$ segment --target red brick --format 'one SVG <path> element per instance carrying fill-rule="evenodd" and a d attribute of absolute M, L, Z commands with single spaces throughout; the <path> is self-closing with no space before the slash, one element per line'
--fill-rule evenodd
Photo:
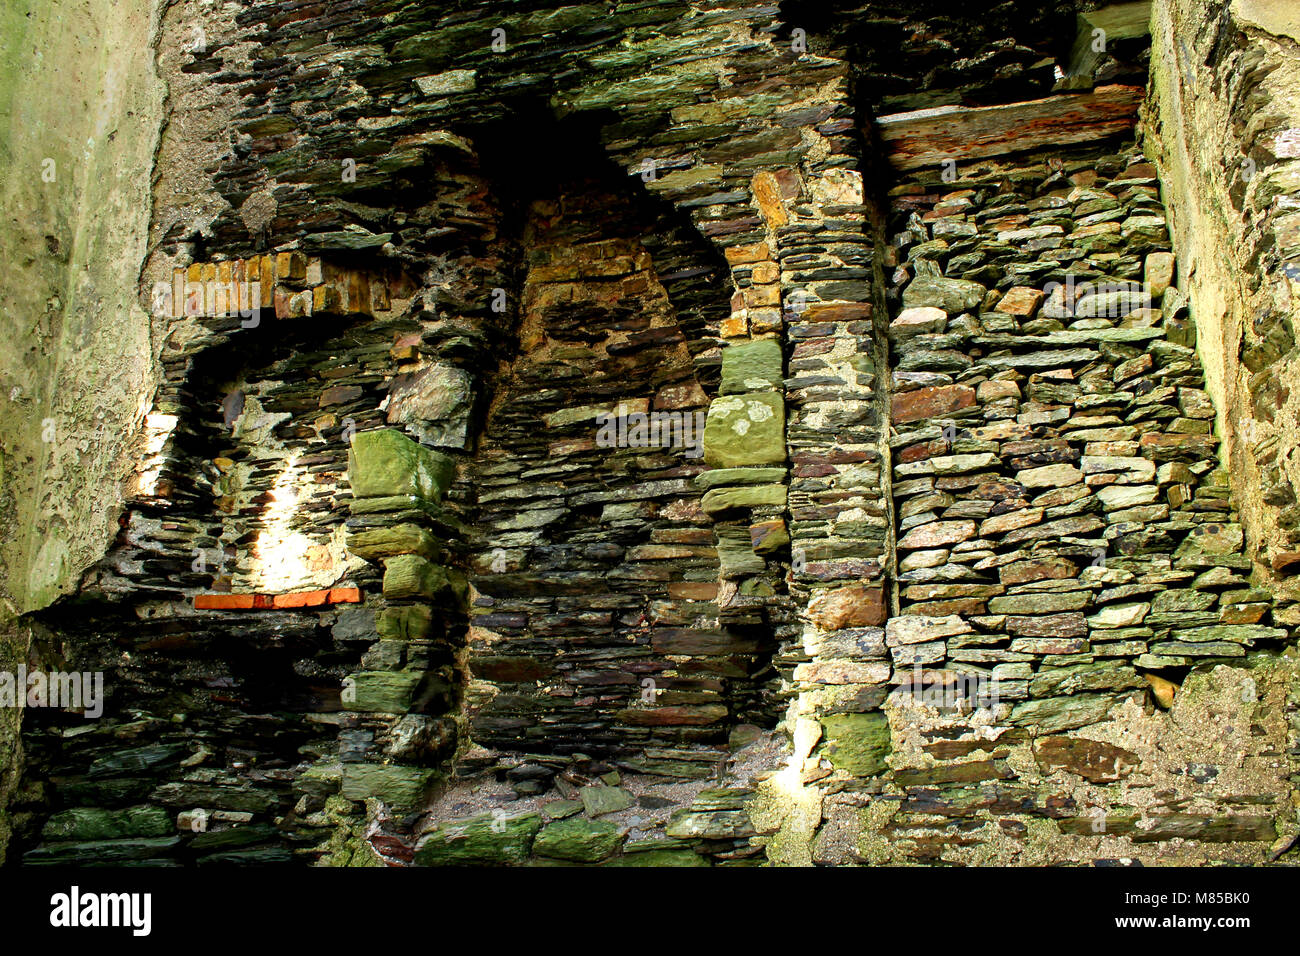
<path fill-rule="evenodd" d="M 251 609 L 254 605 L 254 594 L 221 594 L 213 594 L 195 595 L 193 604 L 196 609 L 231 610 Z"/>

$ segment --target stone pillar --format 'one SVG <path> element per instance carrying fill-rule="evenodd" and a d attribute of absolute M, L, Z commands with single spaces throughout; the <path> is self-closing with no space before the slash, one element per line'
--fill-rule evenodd
<path fill-rule="evenodd" d="M 452 479 L 454 464 L 450 457 L 416 443 L 395 429 L 383 429 L 355 434 L 349 455 L 348 474 L 354 497 L 350 505 L 347 545 L 351 553 L 384 566 L 382 598 L 375 608 L 375 642 L 365 654 L 359 669 L 345 680 L 343 706 L 351 715 L 340 724 L 341 794 L 349 800 L 380 799 L 389 807 L 409 810 L 420 806 L 435 778 L 437 765 L 454 752 L 457 733 L 454 719 L 448 716 L 455 706 L 458 680 L 453 650 L 446 641 L 462 633 L 466 594 L 463 574 L 449 566 L 452 529 L 438 508 Z"/>

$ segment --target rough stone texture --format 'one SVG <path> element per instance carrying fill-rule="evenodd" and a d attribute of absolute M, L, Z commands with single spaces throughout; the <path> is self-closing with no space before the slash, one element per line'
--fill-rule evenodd
<path fill-rule="evenodd" d="M 0 523 L 7 529 L 0 544 L 0 666 L 26 659 L 28 628 L 8 624 L 11 615 L 43 607 L 74 588 L 81 573 L 100 557 L 116 530 L 125 473 L 157 373 L 147 317 L 136 291 L 147 240 L 150 174 L 163 111 L 163 87 L 150 64 L 160 5 L 144 0 L 121 4 L 18 1 L 0 10 L 0 202 L 7 214 L 0 235 L 0 314 L 4 314 L 6 348 L 0 351 L 0 372 L 6 425 L 0 438 Z M 7 711 L 0 716 L 0 863 L 4 860 L 8 829 L 5 811 L 20 750 L 16 735 L 22 713 Z M 84 101 L 94 108 L 68 109 Z"/>
<path fill-rule="evenodd" d="M 1102 59 L 1062 62 L 1081 25 L 1074 3 L 927 12 L 904 2 L 577 6 L 467 4 L 442 20 L 422 2 L 303 5 L 251 0 L 241 5 L 171 4 L 157 44 L 173 98 L 158 158 L 145 282 L 163 289 L 153 322 L 163 382 L 138 403 L 148 425 L 118 536 L 71 603 L 21 621 L 35 660 L 107 670 L 113 690 L 103 720 L 59 713 L 26 728 L 27 769 L 9 818 L 27 863 L 100 858 L 191 863 L 711 865 L 894 863 L 1073 863 L 1115 859 L 1260 862 L 1295 833 L 1293 604 L 1261 580 L 1211 424 L 1216 409 L 1188 335 L 1178 271 L 1187 258 L 1167 232 L 1156 169 L 1115 132 L 1133 125 L 1133 89 L 1086 94 L 1094 85 L 1142 83 L 1147 44 L 1136 27 Z M 937 106 L 979 128 L 991 115 L 1041 118 L 1019 138 L 1015 122 L 946 163 L 913 111 Z M 904 176 L 862 175 L 889 162 L 860 108 L 908 132 Z M 175 823 L 170 837 L 131 832 L 132 812 Z M 1080 148 L 1039 147 L 1064 115 Z M 1150 292 L 1085 286 L 1145 279 Z M 491 26 L 506 30 L 507 56 L 488 45 Z M 808 53 L 786 31 L 797 22 L 810 31 Z"/>
<path fill-rule="evenodd" d="M 1216 402 L 1216 431 L 1225 438 L 1225 457 L 1241 480 L 1236 486 L 1250 543 L 1247 550 L 1263 573 L 1289 596 L 1300 594 L 1293 569 L 1274 574 L 1273 559 L 1300 544 L 1300 507 L 1294 491 L 1300 483 L 1300 400 L 1296 332 L 1300 272 L 1300 235 L 1291 206 L 1297 189 L 1300 68 L 1297 64 L 1300 36 L 1294 5 L 1281 0 L 1235 0 L 1225 4 L 1200 0 L 1169 0 L 1155 4 L 1152 23 L 1152 81 L 1149 94 L 1152 118 L 1146 145 L 1163 179 L 1175 243 L 1180 252 L 1177 286 L 1188 304 L 1183 321 L 1205 364 L 1208 390 Z"/>
<path fill-rule="evenodd" d="M 156 376 L 156 351 L 137 289 L 146 249 L 150 174 L 163 113 L 163 86 L 151 66 L 159 4 L 143 0 L 122 4 L 39 3 L 17 0 L 0 13 L 0 63 L 5 64 L 0 89 L 0 160 L 6 171 L 0 194 L 7 217 L 0 238 L 0 310 L 6 317 L 6 347 L 0 360 L 7 426 L 0 451 L 0 519 L 8 530 L 0 547 L 0 593 L 12 611 L 43 607 L 73 587 L 82 572 L 99 558 L 114 533 L 123 490 L 120 486 L 147 410 L 146 398 Z M 66 105 L 85 102 L 95 107 L 69 110 Z"/>

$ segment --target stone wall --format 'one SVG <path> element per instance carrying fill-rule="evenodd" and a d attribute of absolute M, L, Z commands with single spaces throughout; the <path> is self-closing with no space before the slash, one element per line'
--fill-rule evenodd
<path fill-rule="evenodd" d="M 15 803 L 16 852 L 32 864 L 96 858 L 164 863 L 745 865 L 899 863 L 1257 862 L 1281 856 L 1295 835 L 1295 596 L 1271 583 L 1249 537 L 1252 504 L 1220 460 L 1222 370 L 1206 355 L 1177 226 L 1172 242 L 1159 189 L 1174 181 L 1132 139 L 1140 88 L 1147 50 L 1139 14 L 1014 3 L 953 17 L 931 4 L 748 5 L 465 6 L 433 24 L 420 2 L 247 3 L 217 11 L 188 1 L 168 7 L 157 48 L 171 87 L 142 286 L 161 360 L 117 537 L 71 600 L 23 620 L 42 666 L 104 671 L 109 691 L 103 718 L 40 710 L 25 717 L 29 765 Z M 1076 56 L 1096 23 L 1115 34 L 1104 56 Z"/>
<path fill-rule="evenodd" d="M 27 658 L 27 627 L 10 619 L 73 591 L 82 572 L 101 556 L 112 535 L 121 500 L 119 482 L 128 465 L 132 434 L 140 427 L 154 374 L 147 315 L 137 302 L 137 281 L 146 246 L 149 172 L 163 110 L 163 89 L 150 63 L 159 5 L 142 0 L 125 4 L 13 2 L 0 13 L 0 169 L 0 199 L 7 214 L 0 240 L 0 308 L 7 347 L 0 359 L 5 424 L 0 440 L 0 617 L 0 660 L 8 671 Z M 16 733 L 21 713 L 6 710 L 0 717 L 0 856 L 4 860 L 7 798 L 20 757 Z"/>
<path fill-rule="evenodd" d="M 889 769 L 865 795 L 850 783 L 832 802 L 831 826 L 821 833 L 814 860 L 1036 862 L 1122 857 L 1204 860 L 1258 858 L 1236 841 L 1271 843 L 1290 832 L 1289 764 L 1270 759 L 1295 736 L 1285 717 L 1292 660 L 1277 654 L 1290 640 L 1287 609 L 1251 583 L 1251 567 L 1211 427 L 1214 412 L 1193 350 L 1183 344 L 1169 243 L 1153 168 L 1131 145 L 1116 152 L 1054 153 L 968 166 L 947 182 L 938 171 L 909 176 L 890 191 L 891 235 L 896 261 L 889 297 L 901 306 L 891 324 L 893 492 L 897 522 L 900 613 L 874 634 L 875 657 L 892 662 L 887 727 L 823 722 L 823 752 L 836 769 L 859 777 Z M 1184 727 L 1206 719 L 1204 694 L 1229 699 L 1234 687 L 1232 727 L 1217 728 L 1235 757 L 1174 769 L 1149 749 L 1156 733 L 1173 754 L 1189 745 Z M 1261 739 L 1236 722 L 1258 711 Z M 1236 801 L 1245 778 L 1252 798 Z"/>

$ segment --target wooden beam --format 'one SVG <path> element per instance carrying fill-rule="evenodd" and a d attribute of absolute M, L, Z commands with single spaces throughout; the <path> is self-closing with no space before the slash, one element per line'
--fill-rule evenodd
<path fill-rule="evenodd" d="M 960 163 L 1024 150 L 1089 142 L 1131 129 L 1136 124 L 1138 108 L 1145 94 L 1141 87 L 1108 85 L 1085 94 L 1054 96 L 1037 100 L 986 107 L 945 106 L 878 117 L 877 130 L 895 169 L 906 170 L 941 165 L 950 160 Z"/>

